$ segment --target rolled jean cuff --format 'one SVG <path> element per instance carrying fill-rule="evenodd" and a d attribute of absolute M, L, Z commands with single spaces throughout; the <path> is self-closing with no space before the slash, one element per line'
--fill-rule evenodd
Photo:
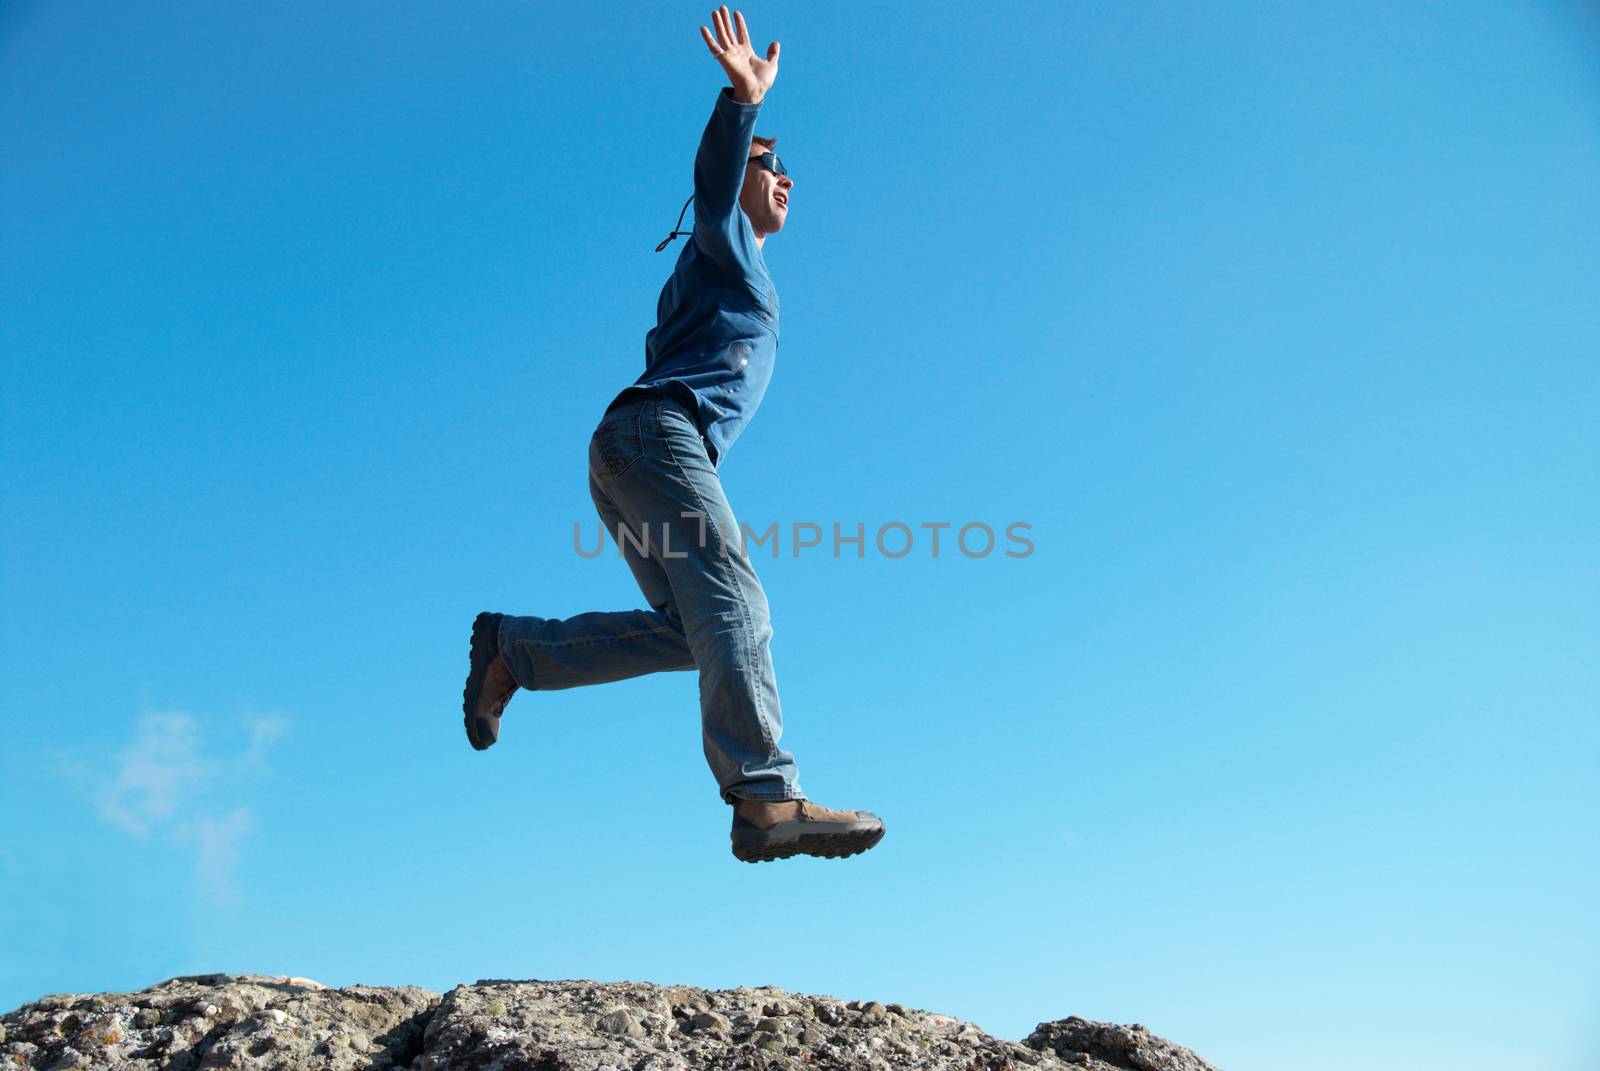
<path fill-rule="evenodd" d="M 731 806 L 735 805 L 741 798 L 761 802 L 782 802 L 794 800 L 804 800 L 808 798 L 797 788 L 785 792 L 771 793 L 752 792 L 744 794 L 734 794 L 724 797 L 725 802 Z"/>

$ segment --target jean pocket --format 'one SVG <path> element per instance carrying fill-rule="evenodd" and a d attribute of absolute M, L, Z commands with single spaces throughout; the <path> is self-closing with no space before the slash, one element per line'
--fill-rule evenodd
<path fill-rule="evenodd" d="M 591 438 L 589 449 L 591 471 L 607 479 L 615 479 L 642 457 L 644 451 L 640 427 L 641 407 L 631 407 L 605 417 L 596 428 Z"/>

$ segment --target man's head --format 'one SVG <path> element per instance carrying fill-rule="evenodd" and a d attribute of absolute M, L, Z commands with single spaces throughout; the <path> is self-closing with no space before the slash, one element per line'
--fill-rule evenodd
<path fill-rule="evenodd" d="M 786 175 L 778 175 L 762 165 L 761 158 L 775 149 L 776 137 L 752 137 L 739 204 L 750 220 L 758 240 L 781 229 L 786 219 L 789 197 L 794 182 Z"/>

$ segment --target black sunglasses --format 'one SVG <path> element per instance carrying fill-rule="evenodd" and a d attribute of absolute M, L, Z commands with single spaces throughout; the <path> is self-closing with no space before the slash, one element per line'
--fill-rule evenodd
<path fill-rule="evenodd" d="M 774 153 L 769 151 L 758 156 L 750 157 L 746 164 L 755 163 L 767 170 L 781 176 L 787 176 L 787 172 L 783 164 Z M 655 252 L 663 251 L 677 236 L 693 233 L 688 231 L 680 231 L 675 224 L 673 231 L 660 243 L 656 247 Z M 686 201 L 678 219 L 678 224 L 682 223 L 683 218 L 693 200 L 693 195 Z"/>
<path fill-rule="evenodd" d="M 787 176 L 787 171 L 782 163 L 775 154 L 769 151 L 759 156 L 751 157 L 748 162 L 758 164 L 765 169 L 781 176 Z"/>

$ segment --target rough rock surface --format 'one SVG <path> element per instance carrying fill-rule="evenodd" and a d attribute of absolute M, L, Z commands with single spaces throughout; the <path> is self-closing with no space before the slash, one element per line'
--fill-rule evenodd
<path fill-rule="evenodd" d="M 421 1051 L 421 1033 L 438 1002 L 437 994 L 414 987 L 353 986 L 336 990 L 302 978 L 218 974 L 176 978 L 137 992 L 47 996 L 0 1018 L 0 1069 L 12 1065 L 37 1069 L 104 1068 L 197 1071 L 204 1069 L 247 1069 L 265 1071 L 316 1068 L 345 1071 L 407 1067 Z"/>
<path fill-rule="evenodd" d="M 218 974 L 176 978 L 137 992 L 47 996 L 0 1017 L 0 1066 L 48 1070 L 82 1068 L 268 1071 L 297 1069 L 443 1071 L 820 1071 L 999 1071 L 1003 1069 L 1118 1071 L 1215 1071 L 1195 1054 L 1135 1026 L 1093 1022 L 1074 1017 L 1042 1024 L 1022 1043 L 1000 1040 L 959 1019 L 903 1006 L 791 993 L 770 986 L 719 990 L 629 982 L 490 980 L 457 987 L 443 996 L 415 987 L 352 986 L 336 990 L 302 978 Z"/>
<path fill-rule="evenodd" d="M 1127 1027 L 1085 1020 L 1075 1016 L 1040 1024 L 1024 1043 L 1039 1050 L 1054 1052 L 1081 1065 L 1087 1061 L 1094 1064 L 1137 1071 L 1216 1071 L 1213 1067 L 1191 1051 L 1166 1040 L 1150 1034 L 1142 1024 L 1133 1024 Z"/>

